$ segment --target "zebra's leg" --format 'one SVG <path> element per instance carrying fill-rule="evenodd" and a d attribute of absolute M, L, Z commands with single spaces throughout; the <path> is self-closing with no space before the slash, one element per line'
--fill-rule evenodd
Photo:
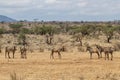
<path fill-rule="evenodd" d="M 90 53 L 90 59 L 92 59 L 92 53 Z"/>
<path fill-rule="evenodd" d="M 61 55 L 59 51 L 58 52 L 59 59 L 61 59 Z"/>
<path fill-rule="evenodd" d="M 109 53 L 107 53 L 107 58 L 109 61 Z"/>
<path fill-rule="evenodd" d="M 26 52 L 27 51 L 24 52 L 25 58 L 26 59 L 27 59 Z"/>
<path fill-rule="evenodd" d="M 13 58 L 14 60 L 14 56 L 15 52 L 13 50 Z"/>
<path fill-rule="evenodd" d="M 11 57 L 10 56 L 10 52 L 8 52 L 8 56 L 9 60 Z"/>
<path fill-rule="evenodd" d="M 7 58 L 7 51 L 5 51 L 5 58 Z"/>
<path fill-rule="evenodd" d="M 22 57 L 22 52 L 20 52 L 21 54 L 21 59 Z"/>
<path fill-rule="evenodd" d="M 111 53 L 111 60 L 113 60 L 113 53 Z"/>
<path fill-rule="evenodd" d="M 98 58 L 99 60 L 100 57 L 99 52 L 97 52 Z"/>
<path fill-rule="evenodd" d="M 107 54 L 105 52 L 105 59 L 106 61 L 106 56 Z"/>
<path fill-rule="evenodd" d="M 102 59 L 102 52 L 100 52 L 100 56 Z"/>
<path fill-rule="evenodd" d="M 51 51 L 50 58 L 51 60 L 51 58 L 54 59 L 54 51 Z"/>

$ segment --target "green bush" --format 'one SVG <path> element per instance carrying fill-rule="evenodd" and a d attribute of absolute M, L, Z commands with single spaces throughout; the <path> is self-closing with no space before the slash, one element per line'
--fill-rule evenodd
<path fill-rule="evenodd" d="M 44 26 L 40 27 L 42 26 L 38 26 L 34 28 L 33 27 L 33 31 L 35 34 L 39 34 L 43 35 L 47 34 L 51 35 L 55 33 L 57 33 L 57 31 L 56 27 L 50 26 Z"/>
<path fill-rule="evenodd" d="M 20 31 L 21 33 L 28 34 L 32 32 L 28 29 L 26 28 L 21 28 Z"/>
<path fill-rule="evenodd" d="M 9 26 L 12 30 L 13 33 L 19 33 L 20 32 L 20 28 L 24 25 L 22 24 L 10 24 Z"/>
<path fill-rule="evenodd" d="M 0 34 L 4 34 L 6 31 L 4 28 L 0 28 Z"/>

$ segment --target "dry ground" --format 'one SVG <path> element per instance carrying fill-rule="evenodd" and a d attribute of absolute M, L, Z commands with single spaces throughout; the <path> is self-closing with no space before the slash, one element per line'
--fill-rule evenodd
<path fill-rule="evenodd" d="M 9 59 L 9 60 L 4 58 L 4 53 L 1 53 L 0 56 L 0 80 L 11 80 L 10 78 L 10 74 L 16 73 L 18 78 L 23 78 L 23 80 L 120 80 L 120 52 L 115 52 L 113 61 L 104 60 L 104 58 L 100 59 L 97 59 L 97 55 L 95 53 L 92 60 L 89 59 L 89 53 L 87 52 L 75 52 L 69 53 L 71 52 L 66 52 L 62 53 L 62 58 L 60 61 L 57 57 L 57 55 L 54 56 L 56 57 L 54 60 L 49 58 L 49 53 L 51 52 L 38 53 L 37 51 L 33 53 L 28 53 L 28 58 L 26 59 L 20 59 L 20 53 L 16 53 L 16 58 L 14 59 Z"/>

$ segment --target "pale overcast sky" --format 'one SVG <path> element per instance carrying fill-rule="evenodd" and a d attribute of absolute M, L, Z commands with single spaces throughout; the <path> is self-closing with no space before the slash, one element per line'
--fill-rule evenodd
<path fill-rule="evenodd" d="M 63 21 L 61 20 L 68 21 L 80 21 L 82 20 L 87 21 L 91 21 L 112 20 L 119 20 L 120 18 L 120 0 L 0 0 L 0 15 L 4 15 L 18 20 L 24 20 L 22 19 L 31 20 L 35 19 L 44 20 L 58 20 Z"/>

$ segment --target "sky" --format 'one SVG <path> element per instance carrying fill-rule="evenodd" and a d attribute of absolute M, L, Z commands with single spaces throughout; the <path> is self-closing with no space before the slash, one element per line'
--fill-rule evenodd
<path fill-rule="evenodd" d="M 18 20 L 33 20 L 35 19 L 49 21 L 103 21 L 116 20 L 120 20 L 120 0 L 0 0 L 0 15 L 4 15 Z"/>

